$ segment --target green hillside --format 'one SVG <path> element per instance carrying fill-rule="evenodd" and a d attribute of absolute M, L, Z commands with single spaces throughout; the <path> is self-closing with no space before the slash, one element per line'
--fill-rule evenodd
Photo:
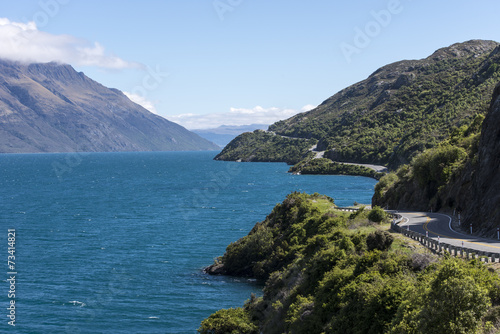
<path fill-rule="evenodd" d="M 470 124 L 476 115 L 487 109 L 494 86 L 500 78 L 500 50 L 498 43 L 491 41 L 475 40 L 442 48 L 423 60 L 405 60 L 385 66 L 377 70 L 365 80 L 355 84 L 335 94 L 313 110 L 276 123 L 268 128 L 283 140 L 277 144 L 275 137 L 263 138 L 261 133 L 245 134 L 234 139 L 215 159 L 256 161 L 256 157 L 261 160 L 297 163 L 297 156 L 304 158 L 312 146 L 300 145 L 293 152 L 293 158 L 287 154 L 276 154 L 283 146 L 295 146 L 290 137 L 317 140 L 319 150 L 326 150 L 325 157 L 337 161 L 380 164 L 387 165 L 393 169 L 402 164 L 407 163 L 419 152 L 435 146 L 450 135 L 453 129 Z"/>
<path fill-rule="evenodd" d="M 462 212 L 462 219 L 473 226 L 475 233 L 495 239 L 500 220 L 500 175 L 499 171 L 500 159 L 500 83 L 494 92 L 490 107 L 485 116 L 478 115 L 470 126 L 463 126 L 454 130 L 448 139 L 438 145 L 419 154 L 407 165 L 403 165 L 396 171 L 384 176 L 376 186 L 373 200 L 373 204 L 396 209 L 421 210 L 425 211 L 431 209 L 435 211 L 443 209 L 450 211 L 454 210 Z"/>
<path fill-rule="evenodd" d="M 384 213 L 380 208 L 349 213 L 337 210 L 332 199 L 325 196 L 293 193 L 275 207 L 270 215 L 261 223 L 257 223 L 248 235 L 228 246 L 225 253 L 208 271 L 213 273 L 260 278 L 266 281 L 262 297 L 251 296 L 242 308 L 220 310 L 202 322 L 199 332 L 206 334 L 211 333 L 305 333 L 374 334 L 378 333 L 425 334 L 460 333 L 496 333 L 500 318 L 500 280 L 498 274 L 478 260 L 468 261 L 433 255 L 417 243 L 387 232 L 388 224 L 383 223 Z"/>
<path fill-rule="evenodd" d="M 299 162 L 313 145 L 317 143 L 317 140 L 301 138 L 293 139 L 280 136 L 273 133 L 260 130 L 256 130 L 253 132 L 248 132 L 240 135 L 228 144 L 220 154 L 215 158 L 218 160 L 224 160 L 235 161 L 239 160 L 249 162 L 249 161 L 258 162 L 285 162 L 293 164 Z"/>
<path fill-rule="evenodd" d="M 218 146 L 181 126 L 153 113 L 132 101 L 122 92 L 116 89 L 108 88 L 91 79 L 81 72 L 77 72 L 72 66 L 55 62 L 27 64 L 0 59 L 0 153 L 98 152 L 171 151 L 194 150 L 219 150 Z"/>

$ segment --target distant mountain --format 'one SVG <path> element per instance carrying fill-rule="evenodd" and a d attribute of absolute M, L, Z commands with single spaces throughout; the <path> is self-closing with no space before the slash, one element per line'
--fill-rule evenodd
<path fill-rule="evenodd" d="M 217 156 L 217 160 L 278 161 L 296 163 L 298 159 L 310 156 L 309 149 L 317 143 L 317 150 L 325 151 L 325 157 L 338 161 L 388 165 L 392 168 L 407 163 L 420 152 L 435 145 L 450 135 L 454 128 L 470 124 L 476 115 L 486 110 L 496 83 L 500 77 L 500 45 L 493 41 L 473 40 L 440 49 L 425 59 L 400 61 L 378 69 L 366 79 L 340 91 L 312 110 L 278 122 L 269 127 L 270 133 L 259 131 L 237 137 Z"/>
<path fill-rule="evenodd" d="M 216 128 L 202 129 L 191 130 L 195 133 L 208 140 L 213 142 L 221 147 L 221 148 L 225 146 L 232 140 L 237 136 L 243 133 L 247 132 L 251 132 L 255 130 L 260 129 L 264 130 L 268 128 L 269 125 L 259 124 L 250 124 L 252 125 L 235 126 L 227 125 L 223 125 Z"/>
<path fill-rule="evenodd" d="M 132 102 L 120 90 L 107 88 L 85 76 L 82 72 L 78 73 L 71 66 L 52 63 L 28 65 L 10 61 L 0 60 L 0 153 L 72 152 L 155 151 L 188 150 L 217 150 L 217 146 L 180 126 L 161 117 Z"/>

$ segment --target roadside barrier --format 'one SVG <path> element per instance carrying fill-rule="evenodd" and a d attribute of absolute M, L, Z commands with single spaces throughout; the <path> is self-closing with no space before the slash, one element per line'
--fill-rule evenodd
<path fill-rule="evenodd" d="M 336 210 L 347 212 L 354 212 L 359 210 L 359 208 L 352 208 L 344 207 L 346 208 L 342 207 L 337 207 Z"/>
<path fill-rule="evenodd" d="M 392 230 L 419 242 L 424 246 L 438 254 L 443 254 L 446 252 L 453 256 L 469 259 L 479 259 L 485 263 L 492 262 L 500 262 L 500 253 L 496 253 L 481 251 L 463 247 L 451 245 L 446 243 L 441 242 L 414 231 L 408 230 L 398 225 L 398 224 L 402 219 L 401 215 L 393 214 L 393 221 L 390 226 Z"/>

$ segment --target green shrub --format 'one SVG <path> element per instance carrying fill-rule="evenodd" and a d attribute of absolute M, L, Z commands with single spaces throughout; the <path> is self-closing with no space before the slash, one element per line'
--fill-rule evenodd
<path fill-rule="evenodd" d="M 461 167 L 468 155 L 466 150 L 464 148 L 450 145 L 444 145 L 442 146 L 428 150 L 417 156 L 412 163 L 415 176 L 420 185 L 424 186 L 432 182 L 441 185 L 446 184 L 450 179 L 453 172 Z"/>
<path fill-rule="evenodd" d="M 381 199 L 388 189 L 392 187 L 399 179 L 398 175 L 395 173 L 389 173 L 382 177 L 379 182 L 375 185 L 374 199 Z"/>
<path fill-rule="evenodd" d="M 367 236 L 366 242 L 368 250 L 379 250 L 384 251 L 388 249 L 389 249 L 393 242 L 394 238 L 390 233 L 383 231 L 377 230 Z"/>
<path fill-rule="evenodd" d="M 487 320 L 495 320 L 495 308 L 490 308 L 497 290 L 498 275 L 490 272 L 481 264 L 475 261 L 466 262 L 458 259 L 449 258 L 429 267 L 419 279 L 415 287 L 410 288 L 405 299 L 393 320 L 391 334 L 401 333 L 408 334 L 426 333 L 433 334 L 443 333 L 458 334 L 481 333 L 492 333 L 492 323 Z"/>
<path fill-rule="evenodd" d="M 248 236 L 230 244 L 227 248 L 226 252 L 222 258 L 225 267 L 228 274 L 242 276 L 254 276 L 253 264 L 257 263 L 264 260 L 268 257 L 271 250 L 273 241 L 270 229 L 265 226 L 257 225 Z"/>
<path fill-rule="evenodd" d="M 198 330 L 199 333 L 204 334 L 257 334 L 258 330 L 257 326 L 251 322 L 248 314 L 241 308 L 222 309 L 211 315 L 206 319 L 202 321 L 201 326 Z"/>
<path fill-rule="evenodd" d="M 373 222 L 380 223 L 386 219 L 387 215 L 386 213 L 383 209 L 378 206 L 374 206 L 373 208 L 368 215 L 368 219 Z"/>

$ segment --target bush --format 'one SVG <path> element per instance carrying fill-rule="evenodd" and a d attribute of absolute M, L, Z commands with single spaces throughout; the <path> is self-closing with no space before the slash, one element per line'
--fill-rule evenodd
<path fill-rule="evenodd" d="M 427 150 L 415 158 L 412 162 L 415 177 L 421 186 L 424 186 L 431 182 L 434 182 L 440 185 L 446 184 L 450 179 L 454 171 L 462 167 L 467 156 L 467 152 L 464 148 L 448 145 L 444 145 L 439 147 Z"/>
<path fill-rule="evenodd" d="M 389 173 L 382 177 L 379 182 L 375 185 L 375 189 L 374 198 L 378 200 L 383 198 L 388 189 L 392 187 L 395 183 L 399 181 L 399 176 L 395 173 Z"/>
<path fill-rule="evenodd" d="M 253 276 L 254 274 L 252 265 L 266 259 L 272 250 L 273 241 L 270 229 L 265 226 L 260 225 L 256 225 L 248 236 L 230 244 L 227 248 L 222 260 L 223 263 L 228 274 L 242 276 Z"/>
<path fill-rule="evenodd" d="M 385 211 L 381 208 L 378 206 L 374 206 L 373 208 L 368 215 L 368 219 L 373 222 L 379 223 L 386 219 L 387 215 Z"/>
<path fill-rule="evenodd" d="M 401 333 L 410 334 L 424 333 L 435 334 L 445 333 L 456 334 L 481 333 L 492 333 L 492 323 L 487 321 L 495 320 L 494 310 L 491 296 L 495 294 L 498 277 L 496 273 L 491 273 L 479 262 L 472 261 L 466 262 L 456 259 L 445 259 L 430 267 L 431 270 L 425 271 L 414 288 L 409 289 L 405 302 L 401 304 L 392 326 L 391 334 Z"/>
<path fill-rule="evenodd" d="M 202 322 L 198 332 L 202 334 L 225 334 L 229 333 L 233 334 L 254 334 L 258 333 L 256 325 L 251 322 L 247 313 L 241 308 L 222 309 L 218 311 L 210 316 Z"/>
<path fill-rule="evenodd" d="M 431 283 L 431 292 L 428 296 L 421 314 L 421 328 L 427 333 L 475 333 L 481 324 L 481 319 L 486 313 L 491 304 L 488 294 L 488 289 L 481 280 L 480 274 L 476 268 L 472 267 L 467 268 L 454 259 L 446 260 Z"/>
<path fill-rule="evenodd" d="M 390 248 L 393 242 L 394 238 L 390 233 L 384 231 L 377 230 L 377 231 L 372 233 L 367 236 L 366 242 L 368 250 L 375 250 L 375 249 L 379 250 L 384 251 Z"/>

